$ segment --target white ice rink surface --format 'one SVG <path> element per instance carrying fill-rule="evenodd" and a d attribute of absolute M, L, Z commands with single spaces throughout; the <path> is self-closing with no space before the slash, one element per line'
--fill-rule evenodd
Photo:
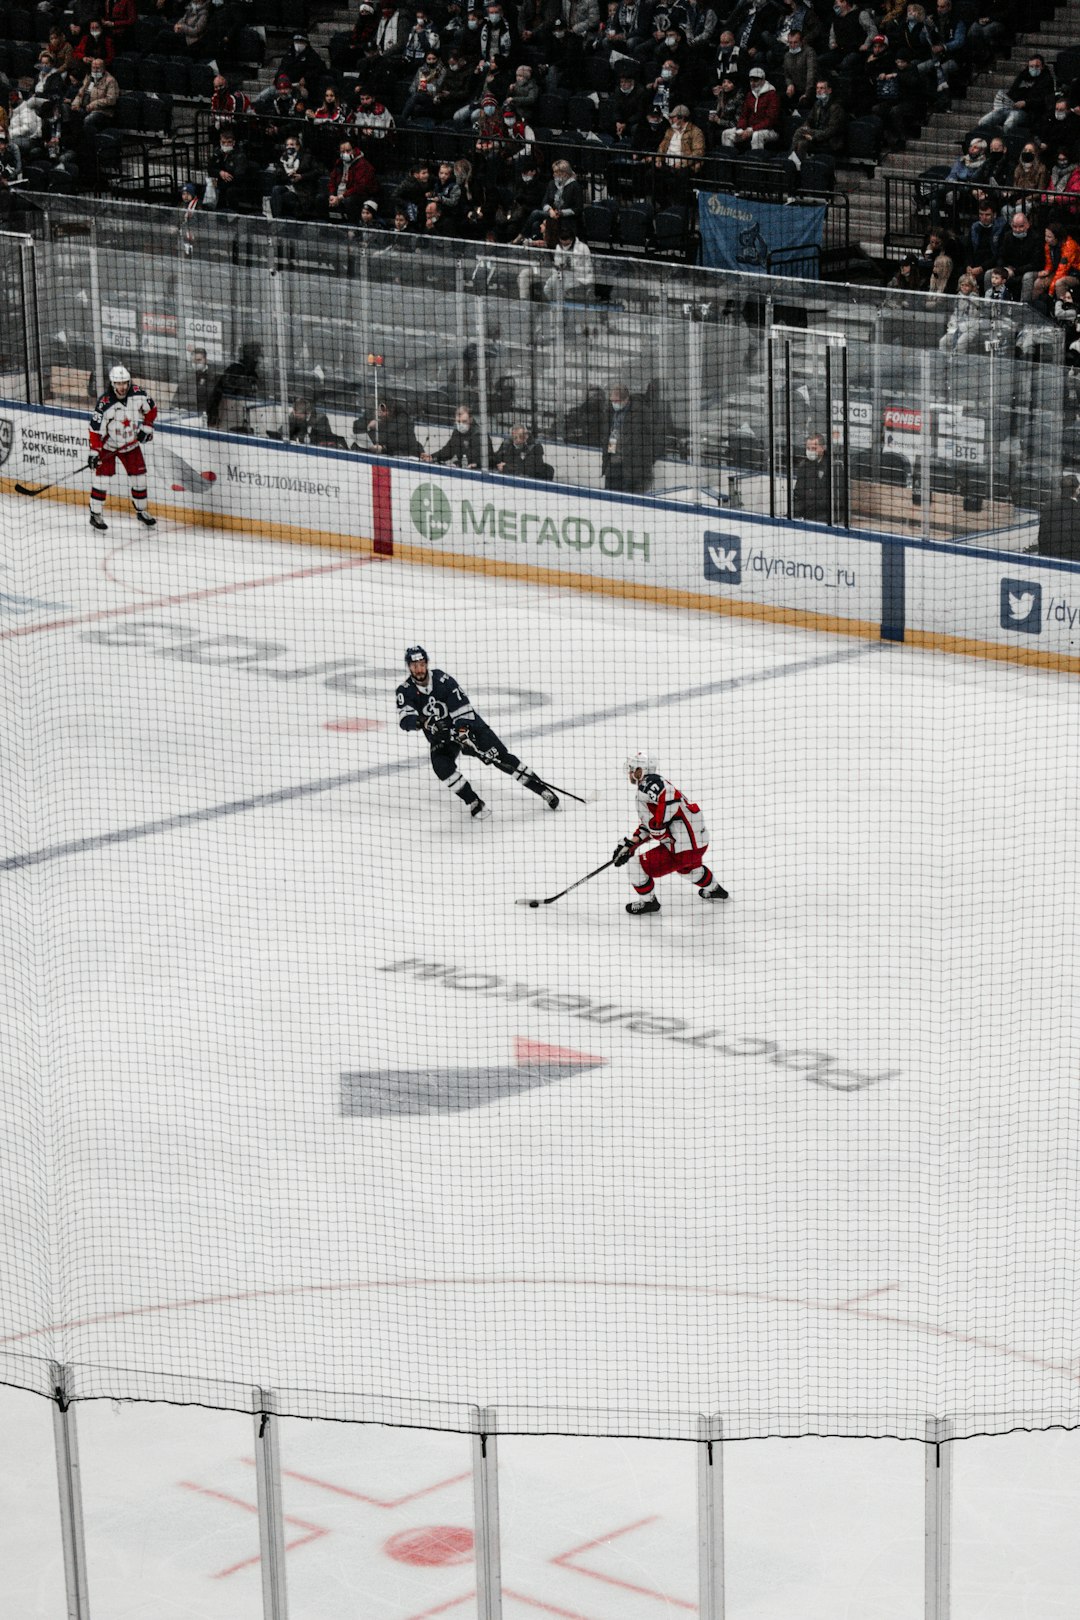
<path fill-rule="evenodd" d="M 44 507 L 24 508 L 0 555 L 0 716 L 6 747 L 1 857 L 35 856 L 3 872 L 5 1061 L 15 1105 L 0 1145 L 0 1359 L 132 1370 L 81 1374 L 83 1388 L 185 1396 L 251 1377 L 310 1395 L 315 1411 L 417 1418 L 418 1401 L 608 1414 L 628 1433 L 640 1413 L 733 1412 L 748 1433 L 776 1411 L 895 1427 L 937 1412 L 972 1430 L 1011 1414 L 1079 1422 L 1077 1310 L 1076 684 L 1071 678 L 226 536 L 139 532 L 122 516 L 104 538 Z M 93 1403 L 79 1407 L 95 1616 L 239 1620 L 259 1612 L 249 1420 L 232 1414 Z M 749 1617 L 896 1617 L 920 1613 L 922 1448 L 888 1441 L 771 1441 L 727 1447 L 731 1613 Z M 505 1612 L 632 1620 L 694 1606 L 693 1449 L 676 1443 L 503 1438 Z M 293 1612 L 303 1620 L 471 1613 L 469 1562 L 417 1564 L 416 1556 L 468 1557 L 460 1536 L 387 1543 L 403 1531 L 470 1527 L 469 1441 L 459 1437 L 291 1421 L 285 1439 Z M 1080 1439 L 1056 1433 L 958 1446 L 956 1618 L 1080 1616 L 1074 1525 L 1080 1498 Z M 601 799 L 555 817 L 504 777 L 473 768 L 494 818 L 466 823 L 391 713 L 404 645 L 419 638 L 538 771 Z M 513 906 L 515 896 L 549 893 L 604 860 L 633 819 L 620 761 L 643 746 L 703 805 L 731 905 L 707 909 L 674 877 L 661 884 L 662 916 L 628 919 L 622 874 L 608 873 L 539 914 Z M 0 1620 L 50 1620 L 62 1610 L 47 1404 L 25 1393 L 1 1392 Z M 411 1115 L 341 1116 L 342 1074 L 452 1070 L 455 1102 Z M 537 1045 L 586 1055 L 581 1071 L 485 1103 L 462 1074 L 512 1071 Z"/>

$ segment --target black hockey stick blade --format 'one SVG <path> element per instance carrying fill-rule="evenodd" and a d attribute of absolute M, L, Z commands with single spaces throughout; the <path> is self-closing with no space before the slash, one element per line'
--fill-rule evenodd
<path fill-rule="evenodd" d="M 545 905 L 549 905 L 560 899 L 565 895 L 588 881 L 615 863 L 610 859 L 555 895 L 541 899 L 520 898 L 516 900 L 516 904 L 534 909 Z"/>
<path fill-rule="evenodd" d="M 17 493 L 25 496 L 34 497 L 46 492 L 60 483 L 74 476 L 87 470 L 84 464 L 70 470 L 51 482 L 35 487 L 27 486 L 19 482 L 15 483 L 14 488 Z"/>

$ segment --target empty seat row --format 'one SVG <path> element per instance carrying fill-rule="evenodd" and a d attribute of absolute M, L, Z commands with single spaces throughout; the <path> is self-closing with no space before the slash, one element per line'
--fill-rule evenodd
<path fill-rule="evenodd" d="M 582 232 L 587 243 L 598 252 L 615 246 L 661 254 L 676 254 L 685 252 L 689 238 L 689 210 L 681 205 L 656 210 L 647 201 L 619 202 L 613 198 L 585 204 L 582 214 Z"/>

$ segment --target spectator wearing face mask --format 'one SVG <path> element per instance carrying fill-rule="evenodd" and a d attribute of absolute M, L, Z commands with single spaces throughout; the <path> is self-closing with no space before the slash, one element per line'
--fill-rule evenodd
<path fill-rule="evenodd" d="M 107 68 L 111 67 L 115 54 L 115 46 L 99 18 L 95 18 L 90 23 L 87 31 L 79 41 L 74 50 L 74 58 L 85 65 L 95 57 L 100 57 Z"/>
<path fill-rule="evenodd" d="M 314 159 L 303 147 L 298 134 L 290 134 L 286 139 L 278 156 L 268 172 L 267 192 L 272 218 L 313 219 L 318 211 L 318 185 L 319 171 Z"/>
<path fill-rule="evenodd" d="M 780 97 L 775 87 L 767 78 L 763 68 L 755 67 L 750 70 L 748 89 L 734 127 L 724 130 L 721 138 L 723 146 L 740 150 L 762 151 L 779 140 L 779 123 L 781 112 Z"/>
<path fill-rule="evenodd" d="M 220 134 L 218 148 L 211 156 L 207 169 L 208 193 L 204 206 L 220 208 L 225 211 L 238 211 L 250 198 L 250 161 L 231 129 L 223 129 Z"/>
<path fill-rule="evenodd" d="M 815 84 L 819 75 L 818 60 L 815 50 L 807 43 L 801 30 L 793 27 L 788 35 L 787 48 L 781 64 L 784 103 L 789 108 L 807 106 L 813 97 Z"/>
<path fill-rule="evenodd" d="M 71 100 L 70 106 L 76 128 L 82 133 L 89 135 L 108 125 L 113 121 L 120 92 L 116 79 L 106 71 L 103 58 L 97 57 L 91 60 L 89 73 Z"/>
<path fill-rule="evenodd" d="M 544 449 L 541 441 L 531 439 L 528 428 L 523 424 L 515 424 L 507 437 L 494 453 L 494 464 L 496 470 L 509 476 L 535 480 L 550 480 L 553 476 L 553 468 L 544 460 Z"/>
<path fill-rule="evenodd" d="M 814 431 L 805 439 L 804 454 L 796 469 L 792 492 L 792 516 L 803 521 L 825 523 L 830 520 L 830 487 L 831 469 L 824 435 Z"/>
<path fill-rule="evenodd" d="M 416 11 L 412 26 L 405 39 L 402 49 L 402 59 L 411 72 L 415 72 L 429 54 L 438 57 L 441 45 L 439 30 L 434 26 L 425 9 L 421 7 Z"/>
<path fill-rule="evenodd" d="M 328 185 L 327 207 L 329 221 L 356 224 L 364 201 L 377 195 L 378 183 L 375 170 L 350 139 L 340 142 L 338 160 L 330 174 Z"/>
<path fill-rule="evenodd" d="M 251 111 L 251 101 L 243 90 L 231 90 L 225 76 L 219 73 L 213 77 L 213 91 L 210 102 L 210 110 L 214 127 L 220 129 L 224 123 L 233 123 Z"/>
<path fill-rule="evenodd" d="M 1053 74 L 1040 54 L 1033 52 L 1028 55 L 1027 65 L 1013 80 L 1007 91 L 998 90 L 993 108 L 978 120 L 980 126 L 1003 128 L 1007 134 L 1022 130 L 1034 130 L 1044 121 L 1048 108 L 1054 104 L 1056 89 Z"/>
<path fill-rule="evenodd" d="M 1059 212 L 1067 213 L 1071 217 L 1075 217 L 1080 207 L 1080 165 L 1075 155 L 1060 149 L 1056 154 L 1054 163 L 1050 173 L 1050 187 L 1055 194 L 1055 205 Z"/>
<path fill-rule="evenodd" d="M 1073 152 L 1080 150 L 1080 119 L 1067 94 L 1059 94 L 1038 125 L 1036 132 L 1038 143 L 1046 151 L 1055 152 L 1062 150 Z"/>
<path fill-rule="evenodd" d="M 1013 184 L 1017 187 L 1028 191 L 1045 192 L 1049 187 L 1050 179 L 1048 169 L 1041 159 L 1034 145 L 1028 142 L 1021 150 L 1012 175 Z"/>
<path fill-rule="evenodd" d="M 1035 285 L 1035 280 L 1043 262 L 1043 244 L 1039 232 L 1032 230 L 1028 215 L 1016 212 L 999 242 L 995 264 L 1004 271 L 1014 298 L 1022 299 L 1025 304 L 1030 303 Z"/>
<path fill-rule="evenodd" d="M 303 80 L 312 99 L 320 97 L 327 74 L 327 64 L 311 46 L 306 34 L 298 32 L 293 37 L 289 47 L 280 59 L 276 75 L 286 75 L 293 86 Z"/>
<path fill-rule="evenodd" d="M 819 59 L 822 68 L 826 73 L 852 74 L 859 65 L 860 57 L 868 51 L 870 39 L 877 30 L 873 14 L 858 9 L 848 0 L 834 0 L 832 19 L 825 50 L 821 51 Z"/>
<path fill-rule="evenodd" d="M 628 388 L 623 383 L 615 383 L 608 392 L 609 409 L 605 443 L 602 458 L 602 470 L 605 489 L 635 493 L 647 490 L 652 481 L 655 456 L 653 424 L 644 401 L 633 399 Z"/>
<path fill-rule="evenodd" d="M 173 49 L 181 48 L 194 56 L 197 52 L 210 22 L 210 0 L 189 0 L 180 16 L 173 26 L 174 40 Z"/>
<path fill-rule="evenodd" d="M 182 411 L 205 416 L 208 409 L 212 385 L 207 354 L 205 348 L 192 348 L 190 355 L 190 364 L 182 374 L 178 386 L 175 401 L 176 408 Z"/>
<path fill-rule="evenodd" d="M 796 130 L 792 145 L 792 157 L 798 165 L 806 155 L 841 155 L 846 141 L 847 113 L 834 94 L 830 80 L 818 79 L 815 88 L 815 100 L 803 124 Z"/>
<path fill-rule="evenodd" d="M 485 457 L 479 427 L 474 420 L 470 409 L 462 404 L 456 408 L 453 430 L 443 446 L 433 454 L 424 452 L 422 460 L 476 470 L 487 467 L 490 460 L 490 451 Z"/>

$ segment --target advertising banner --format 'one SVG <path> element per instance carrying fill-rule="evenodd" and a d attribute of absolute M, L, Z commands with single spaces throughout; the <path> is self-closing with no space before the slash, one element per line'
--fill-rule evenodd
<path fill-rule="evenodd" d="M 1024 556 L 986 557 L 922 547 L 906 551 L 906 623 L 908 639 L 967 638 L 1006 649 L 1026 662 L 1050 662 L 1062 656 L 1080 663 L 1080 565 Z"/>

